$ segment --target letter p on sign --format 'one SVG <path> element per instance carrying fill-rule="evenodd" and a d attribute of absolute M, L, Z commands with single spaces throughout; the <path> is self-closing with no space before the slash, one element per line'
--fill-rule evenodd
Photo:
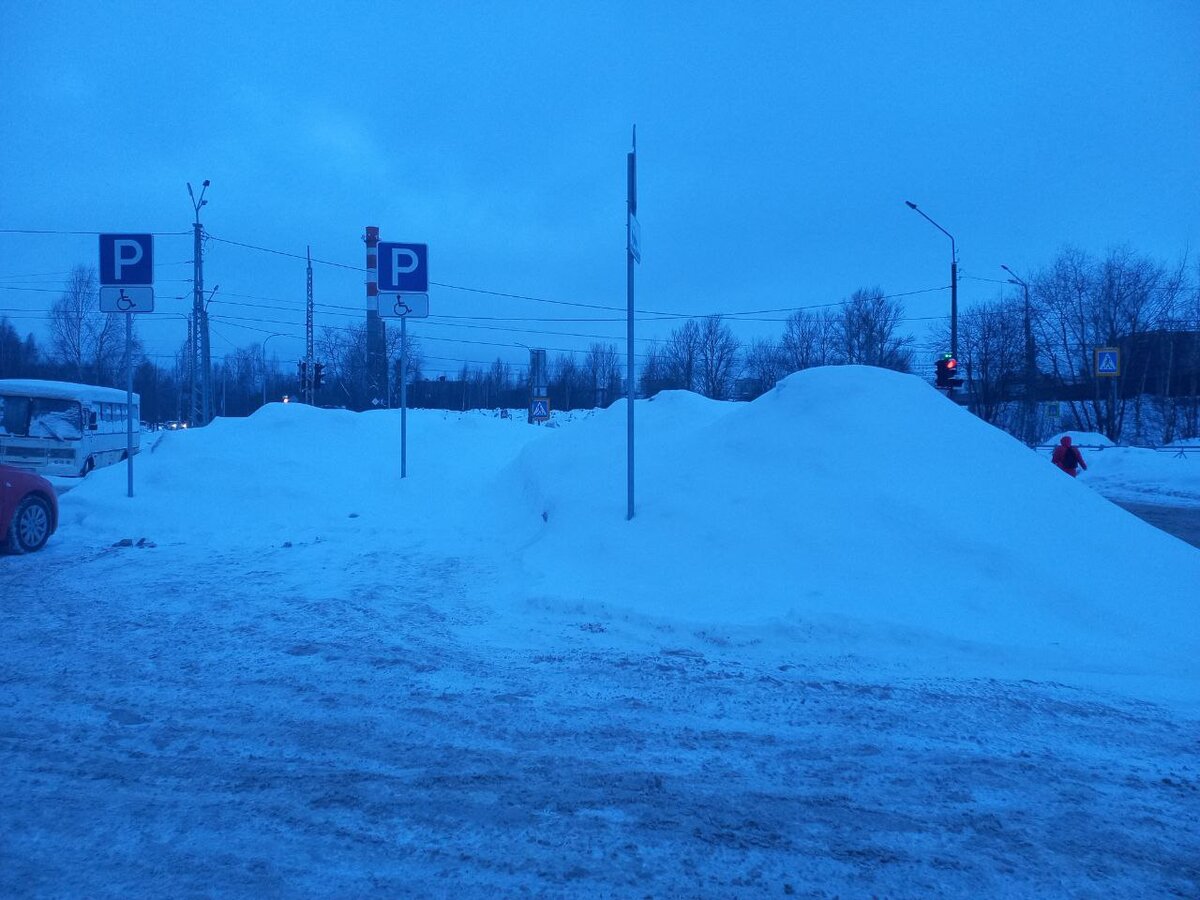
<path fill-rule="evenodd" d="M 149 286 L 153 284 L 153 237 L 149 234 L 100 234 L 99 240 L 100 282 L 101 286 Z"/>
<path fill-rule="evenodd" d="M 428 257 L 426 244 L 380 242 L 378 249 L 379 256 L 378 289 L 380 293 L 428 293 Z"/>

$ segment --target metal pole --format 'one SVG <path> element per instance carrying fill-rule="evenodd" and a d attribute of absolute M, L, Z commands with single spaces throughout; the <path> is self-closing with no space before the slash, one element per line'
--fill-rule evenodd
<path fill-rule="evenodd" d="M 314 310 L 313 287 L 313 271 L 311 261 L 311 246 L 307 246 L 307 293 L 306 316 L 306 349 L 307 373 L 303 390 L 306 404 L 313 405 L 314 401 L 314 382 L 315 378 L 314 355 Z"/>
<path fill-rule="evenodd" d="M 192 341 L 190 349 L 191 391 L 189 419 L 192 427 L 202 423 L 202 357 L 200 336 L 202 324 L 203 296 L 203 279 L 201 258 L 202 250 L 202 227 L 199 221 L 197 208 L 194 226 L 194 279 L 192 326 Z"/>
<path fill-rule="evenodd" d="M 1024 304 L 1023 321 L 1025 345 L 1025 398 L 1023 407 L 1024 425 L 1022 438 L 1031 447 L 1036 441 L 1036 410 L 1034 384 L 1036 377 L 1036 352 L 1032 332 L 1031 307 L 1028 283 L 1015 274 L 1007 265 L 1001 264 L 1001 268 L 1012 276 L 1008 282 L 1022 286 Z"/>
<path fill-rule="evenodd" d="M 406 428 L 407 398 L 406 385 L 407 381 L 406 370 L 407 361 L 406 352 L 407 337 L 406 332 L 406 317 L 401 317 L 400 391 L 401 397 L 401 479 L 406 478 Z"/>
<path fill-rule="evenodd" d="M 951 240 L 952 248 L 951 279 L 951 355 L 956 359 L 958 358 L 957 335 L 957 259 L 955 238 L 950 233 L 931 218 L 913 202 L 905 200 L 905 205 L 918 213 Z M 953 393 L 952 389 L 947 393 Z"/>
<path fill-rule="evenodd" d="M 636 138 L 636 126 L 634 126 L 632 136 L 632 148 L 627 157 L 627 386 L 627 521 L 632 520 L 635 513 L 634 399 L 635 395 L 634 357 L 634 269 L 635 261 L 633 253 L 633 218 L 636 214 L 637 205 Z"/>
<path fill-rule="evenodd" d="M 133 420 L 134 416 L 133 399 L 132 337 L 132 312 L 126 312 L 126 348 L 125 352 L 126 360 L 127 388 L 127 445 L 126 449 L 127 465 L 127 479 L 128 487 L 127 494 L 130 499 L 134 496 L 133 477 Z"/>
<path fill-rule="evenodd" d="M 957 293 L 957 273 L 956 252 L 954 239 L 950 238 L 952 242 L 951 287 L 951 354 L 957 361 L 958 357 L 958 325 L 957 320 L 958 316 Z"/>

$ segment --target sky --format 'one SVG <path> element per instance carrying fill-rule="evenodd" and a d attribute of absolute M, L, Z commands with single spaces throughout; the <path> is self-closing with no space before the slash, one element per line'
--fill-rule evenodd
<path fill-rule="evenodd" d="M 941 351 L 926 334 L 949 314 L 949 240 L 903 203 L 911 199 L 957 240 L 962 309 L 1010 290 L 1001 263 L 1028 276 L 1068 243 L 1097 254 L 1120 244 L 1174 263 L 1200 240 L 1200 116 L 1200 7 L 1193 3 L 594 3 L 338 3 L 8 3 L 0 38 L 0 314 L 44 336 L 44 314 L 72 265 L 96 262 L 95 236 L 13 232 L 156 232 L 156 312 L 137 323 L 148 353 L 170 355 L 183 342 L 190 300 L 192 207 L 185 188 L 208 179 L 204 286 L 219 286 L 211 305 L 214 356 L 278 333 L 269 349 L 285 358 L 303 353 L 304 262 L 225 241 L 315 257 L 316 325 L 344 326 L 363 317 L 363 229 L 377 224 L 384 239 L 429 244 L 432 317 L 411 323 L 431 374 L 497 358 L 523 363 L 527 347 L 582 351 L 595 339 L 625 341 L 625 158 L 636 122 L 643 263 L 637 268 L 638 354 L 687 316 L 725 313 L 742 339 L 779 335 L 788 310 L 838 302 L 857 288 L 878 286 L 903 301 L 921 361 Z"/>
<path fill-rule="evenodd" d="M 0 894 L 70 896 L 456 896 L 751 897 L 807 896 L 966 897 L 1195 896 L 1200 835 L 1196 714 L 1200 709 L 1200 633 L 1194 616 L 1200 551 L 1111 504 L 1101 491 L 1200 508 L 1196 458 L 1133 448 L 1086 449 L 1088 469 L 1075 479 L 911 375 L 847 365 L 796 372 L 753 403 L 718 402 L 677 390 L 640 402 L 636 517 L 625 520 L 624 405 L 561 416 L 544 429 L 488 412 L 412 411 L 408 418 L 408 478 L 399 478 L 399 410 L 358 413 L 279 403 L 199 429 L 144 434 L 130 499 L 123 463 L 63 482 L 58 530 L 38 553 L 0 558 L 0 596 L 6 599 L 0 654 Z M 971 465 L 946 465 L 945 447 L 971 447 Z M 887 447 L 866 462 L 846 448 Z"/>

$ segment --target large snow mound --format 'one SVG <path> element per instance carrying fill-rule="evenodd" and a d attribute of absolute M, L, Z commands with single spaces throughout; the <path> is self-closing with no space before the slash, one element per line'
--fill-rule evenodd
<path fill-rule="evenodd" d="M 519 530 L 529 588 L 588 601 L 625 604 L 643 613 L 700 621 L 762 621 L 877 634 L 892 642 L 934 637 L 995 655 L 1030 652 L 1057 657 L 1066 668 L 1116 673 L 1152 670 L 1193 678 L 1200 672 L 1200 633 L 1195 615 L 1200 553 L 1135 518 L 1052 466 L 1044 457 L 957 407 L 916 377 L 859 366 L 797 372 L 754 403 L 698 405 L 703 414 L 680 420 L 669 402 L 661 416 L 654 402 L 637 405 L 636 517 L 625 520 L 625 407 L 619 404 L 581 428 L 564 430 L 559 440 L 530 443 L 506 475 L 520 490 L 527 517 Z"/>

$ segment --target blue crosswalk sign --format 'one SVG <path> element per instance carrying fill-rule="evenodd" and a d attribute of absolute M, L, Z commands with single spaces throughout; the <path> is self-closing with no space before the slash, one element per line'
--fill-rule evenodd
<path fill-rule="evenodd" d="M 1118 377 L 1120 373 L 1119 348 L 1095 348 L 1095 371 L 1098 376 Z"/>
<path fill-rule="evenodd" d="M 548 401 L 544 399 L 537 399 L 532 402 L 531 411 L 532 417 L 536 419 L 544 419 L 549 418 L 549 414 Z"/>

